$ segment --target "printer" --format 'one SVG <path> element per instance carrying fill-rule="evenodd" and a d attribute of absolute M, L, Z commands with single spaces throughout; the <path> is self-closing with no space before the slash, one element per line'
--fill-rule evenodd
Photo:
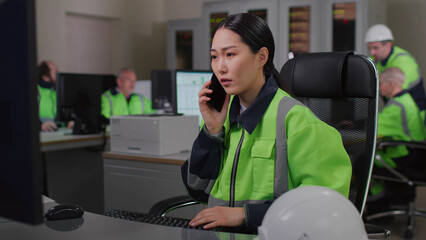
<path fill-rule="evenodd" d="M 117 152 L 152 155 L 163 155 L 174 154 L 191 150 L 193 143 L 199 132 L 199 125 L 198 116 L 184 115 L 171 116 L 151 115 L 129 115 L 127 116 L 111 116 L 110 121 L 110 131 L 111 151 Z"/>

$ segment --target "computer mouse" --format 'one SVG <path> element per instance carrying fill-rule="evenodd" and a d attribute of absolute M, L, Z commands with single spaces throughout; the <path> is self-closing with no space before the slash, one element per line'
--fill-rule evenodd
<path fill-rule="evenodd" d="M 53 220 L 68 219 L 77 218 L 81 217 L 84 213 L 84 210 L 80 206 L 73 204 L 61 204 L 51 208 L 46 212 L 45 216 L 47 220 Z"/>

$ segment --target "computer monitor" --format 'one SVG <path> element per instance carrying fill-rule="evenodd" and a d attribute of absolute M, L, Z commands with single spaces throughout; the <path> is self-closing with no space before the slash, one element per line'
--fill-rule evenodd
<path fill-rule="evenodd" d="M 103 89 L 103 79 L 102 75 L 92 74 L 60 73 L 59 73 L 56 81 L 57 87 L 57 121 L 63 122 L 67 122 L 72 120 L 75 121 L 74 125 L 73 134 L 90 134 L 102 132 L 103 124 L 101 110 L 101 96 Z"/>
<path fill-rule="evenodd" d="M 174 113 L 173 102 L 173 97 L 174 99 L 172 88 L 173 90 L 172 74 L 172 70 L 151 70 L 151 89 L 152 109 L 161 109 L 169 113 Z"/>
<path fill-rule="evenodd" d="M 211 79 L 213 72 L 206 70 L 175 70 L 176 98 L 177 112 L 186 115 L 195 115 L 199 116 L 199 124 L 201 127 L 201 121 L 202 117 L 200 111 L 198 103 L 198 92 L 200 91 L 203 84 Z"/>
<path fill-rule="evenodd" d="M 113 74 L 104 74 L 103 76 L 102 74 L 103 81 L 102 88 L 102 92 L 104 92 L 110 89 L 116 88 L 117 86 L 117 79 L 115 75 Z"/>
<path fill-rule="evenodd" d="M 40 122 L 38 116 L 37 93 L 37 72 L 35 22 L 35 0 L 2 0 L 0 4 L 0 31 L 2 35 L 0 42 L 0 66 L 2 87 L 3 91 L 0 95 L 0 144 L 1 161 L 0 174 L 0 216 L 9 219 L 32 224 L 43 223 L 43 211 L 41 198 L 42 194 L 42 170 L 39 140 Z"/>

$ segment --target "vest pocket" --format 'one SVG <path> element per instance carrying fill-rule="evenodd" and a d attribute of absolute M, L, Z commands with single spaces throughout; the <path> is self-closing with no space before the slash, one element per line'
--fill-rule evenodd
<path fill-rule="evenodd" d="M 251 150 L 251 155 L 253 166 L 252 170 L 253 172 L 253 191 L 261 193 L 273 193 L 274 180 L 274 176 L 275 160 L 274 162 L 275 155 L 273 151 L 275 144 L 275 140 L 263 140 L 255 140 L 255 141 Z"/>

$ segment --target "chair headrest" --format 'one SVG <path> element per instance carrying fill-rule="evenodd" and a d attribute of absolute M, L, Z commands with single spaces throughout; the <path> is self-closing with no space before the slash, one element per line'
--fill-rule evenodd
<path fill-rule="evenodd" d="M 360 55 L 356 55 L 352 52 L 322 52 L 320 53 L 307 53 L 298 55 L 294 58 L 286 62 L 282 68 L 280 73 L 287 88 L 290 89 L 291 93 L 297 97 L 337 98 L 354 97 L 376 98 L 377 79 L 376 70 L 373 63 L 366 56 Z"/>

